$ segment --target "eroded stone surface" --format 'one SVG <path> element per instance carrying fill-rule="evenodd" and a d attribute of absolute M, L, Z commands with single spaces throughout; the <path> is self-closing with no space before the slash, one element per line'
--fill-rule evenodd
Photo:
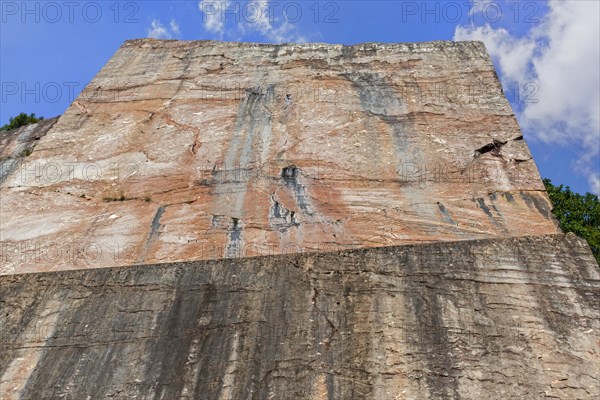
<path fill-rule="evenodd" d="M 7 399 L 133 399 L 414 399 L 597 399 L 600 395 L 599 345 L 600 337 L 600 272 L 585 241 L 570 235 L 543 236 L 440 243 L 292 255 L 16 275 L 0 276 L 0 393 Z"/>
<path fill-rule="evenodd" d="M 0 274 L 203 259 L 330 250 L 425 242 L 556 233 L 549 202 L 535 166 L 482 42 L 438 42 L 414 44 L 367 44 L 348 46 L 315 44 L 265 45 L 196 41 L 192 42 L 137 40 L 125 43 L 26 159 L 29 168 L 39 168 L 39 175 L 11 173 L 1 189 L 3 258 Z M 60 165 L 63 173 L 58 175 L 47 165 Z"/>
<path fill-rule="evenodd" d="M 0 132 L 0 186 L 8 176 L 16 172 L 21 175 L 29 172 L 27 169 L 22 167 L 22 163 L 33 151 L 39 141 L 58 120 L 58 117 L 54 118 L 43 120 L 35 124 L 32 124 L 8 131 Z"/>

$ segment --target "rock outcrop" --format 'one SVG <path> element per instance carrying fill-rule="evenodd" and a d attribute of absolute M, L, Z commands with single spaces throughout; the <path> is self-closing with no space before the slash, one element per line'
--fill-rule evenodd
<path fill-rule="evenodd" d="M 33 151 L 39 141 L 54 125 L 58 121 L 58 117 L 44 120 L 37 123 L 28 125 L 7 131 L 0 132 L 0 185 L 2 185 L 8 176 L 16 172 L 21 175 L 27 173 L 27 169 L 22 167 L 22 163 Z"/>
<path fill-rule="evenodd" d="M 61 117 L 0 136 L 0 399 L 149 399 L 367 399 L 371 400 L 590 399 L 600 398 L 600 270 L 584 240 L 560 232 L 551 214 L 551 203 L 482 42 L 348 45 L 312 44 L 261 45 L 236 43 L 145 40 L 127 41 Z"/>
<path fill-rule="evenodd" d="M 600 318 L 600 272 L 585 242 L 573 236 L 553 235 L 363 249 L 332 253 L 316 253 L 4 276 L 0 278 L 1 315 L 0 390 L 5 399 L 368 399 L 467 399 L 471 400 L 596 399 L 600 396 Z"/>
<path fill-rule="evenodd" d="M 237 43 L 136 40 L 126 42 L 42 139 L 17 173 L 9 174 L 1 189 L 2 207 L 11 211 L 2 213 L 3 274 L 189 260 L 333 250 L 414 243 L 558 233 L 540 177 L 482 42 L 439 42 L 412 44 L 364 44 L 353 46 L 314 44 L 264 45 Z"/>

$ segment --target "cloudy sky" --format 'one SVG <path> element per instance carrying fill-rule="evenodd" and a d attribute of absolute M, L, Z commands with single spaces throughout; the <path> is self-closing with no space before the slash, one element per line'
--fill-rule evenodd
<path fill-rule="evenodd" d="M 600 193 L 600 2 L 596 0 L 446 1 L 314 1 L 222 0 L 180 1 L 12 1 L 0 0 L 0 126 L 21 111 L 49 117 L 60 115 L 125 40 L 143 37 L 190 40 L 203 39 L 262 42 L 317 42 L 351 44 L 366 42 L 404 42 L 438 40 L 483 40 L 493 59 L 505 91 L 516 114 L 542 175 L 579 191 Z"/>

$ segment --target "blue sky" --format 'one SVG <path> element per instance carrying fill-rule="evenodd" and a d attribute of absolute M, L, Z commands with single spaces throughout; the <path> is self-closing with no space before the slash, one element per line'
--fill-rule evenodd
<path fill-rule="evenodd" d="M 20 112 L 35 113 L 47 118 L 61 114 L 126 39 L 151 37 L 187 40 L 212 39 L 258 42 L 317 42 L 351 44 L 366 42 L 405 42 L 439 40 L 483 40 L 492 56 L 507 95 L 515 112 L 542 175 L 580 192 L 600 192 L 600 3 L 594 0 L 562 1 L 465 1 L 284 1 L 250 0 L 140 1 L 10 1 L 0 0 L 0 126 Z"/>

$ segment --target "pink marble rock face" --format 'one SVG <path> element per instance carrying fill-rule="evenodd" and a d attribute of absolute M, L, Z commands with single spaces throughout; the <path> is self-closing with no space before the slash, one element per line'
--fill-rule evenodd
<path fill-rule="evenodd" d="M 4 172 L 0 203 L 1 274 L 218 258 L 334 250 L 415 243 L 558 233 L 541 179 L 482 42 L 438 42 L 411 44 L 365 44 L 350 46 L 315 44 L 266 45 L 204 41 L 162 41 L 147 39 L 126 42 L 46 134 L 36 139 L 32 154 L 14 154 L 15 145 L 2 142 L 1 158 L 18 158 L 18 165 Z"/>

